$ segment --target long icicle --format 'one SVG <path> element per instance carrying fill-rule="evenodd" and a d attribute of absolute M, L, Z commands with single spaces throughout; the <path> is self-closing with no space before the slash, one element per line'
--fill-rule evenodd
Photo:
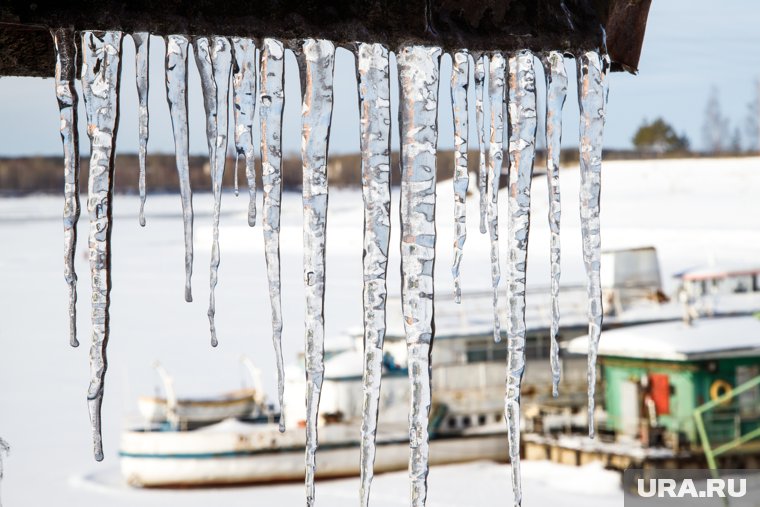
<path fill-rule="evenodd" d="M 0 487 L 4 476 L 4 458 L 10 454 L 10 445 L 0 436 Z M 1 489 L 0 492 L 0 507 L 2 507 L 2 500 Z"/>
<path fill-rule="evenodd" d="M 146 223 L 144 211 L 146 199 L 146 169 L 147 147 L 149 136 L 149 112 L 148 105 L 149 83 L 149 70 L 150 36 L 149 32 L 136 32 L 131 35 L 135 45 L 136 53 L 136 84 L 139 104 L 138 109 L 139 158 L 139 193 L 140 197 L 139 224 L 144 227 Z"/>
<path fill-rule="evenodd" d="M 426 504 L 429 451 L 429 415 L 432 402 L 430 358 L 434 336 L 434 274 L 436 230 L 435 226 L 436 182 L 437 120 L 439 72 L 441 49 L 436 47 L 406 46 L 397 55 L 400 97 L 401 183 L 400 213 L 401 217 L 401 240 L 402 304 L 407 345 L 408 367 L 411 389 L 409 424 L 410 447 L 409 472 L 411 483 L 411 506 L 422 507 Z"/>
<path fill-rule="evenodd" d="M 479 160 L 478 183 L 480 202 L 480 233 L 484 235 L 487 231 L 487 223 L 486 223 L 488 204 L 487 170 L 486 159 L 485 126 L 484 104 L 485 88 L 486 67 L 488 60 L 488 56 L 484 53 L 473 55 L 475 64 L 474 75 L 474 79 L 476 103 L 476 123 L 479 151 Z"/>
<path fill-rule="evenodd" d="M 60 114 L 60 130 L 64 156 L 64 208 L 63 215 L 64 237 L 64 277 L 69 289 L 69 301 L 68 305 L 70 346 L 78 348 L 76 313 L 77 289 L 77 278 L 75 266 L 77 235 L 77 225 L 80 215 L 79 182 L 80 165 L 79 160 L 79 140 L 77 124 L 78 95 L 75 88 L 76 70 L 76 47 L 74 30 L 70 28 L 60 28 L 52 31 L 56 50 L 55 88 Z"/>
<path fill-rule="evenodd" d="M 284 369 L 281 342 L 283 325 L 281 305 L 280 256 L 279 234 L 280 230 L 282 183 L 281 177 L 282 155 L 282 122 L 284 103 L 284 46 L 279 40 L 266 38 L 263 42 L 260 58 L 261 80 L 260 107 L 261 149 L 263 197 L 262 212 L 263 216 L 262 227 L 265 246 L 265 254 L 270 300 L 272 311 L 272 339 L 275 352 L 277 371 L 278 398 L 280 410 L 279 431 L 285 432 L 284 405 Z"/>
<path fill-rule="evenodd" d="M 461 302 L 460 266 L 467 234 L 466 223 L 466 199 L 469 182 L 468 165 L 468 101 L 467 97 L 469 82 L 469 54 L 467 50 L 461 50 L 454 53 L 452 57 L 452 68 L 451 88 L 454 128 L 455 161 L 453 182 L 455 201 L 454 211 L 455 219 L 454 259 L 452 266 L 452 274 L 454 281 L 454 295 L 456 304 Z"/>
<path fill-rule="evenodd" d="M 222 188 L 227 156 L 229 125 L 229 88 L 232 64 L 232 50 L 230 41 L 223 37 L 214 37 L 211 56 L 214 70 L 214 78 L 217 95 L 216 99 L 217 111 L 215 115 L 217 123 L 215 145 L 215 157 L 212 175 L 212 188 L 214 197 L 213 220 L 213 238 L 210 271 L 210 290 L 208 314 L 211 334 L 211 344 L 215 347 L 218 343 L 215 325 L 215 290 L 218 280 L 218 271 L 220 264 L 219 224 L 220 220 Z"/>
<path fill-rule="evenodd" d="M 248 225 L 252 227 L 256 224 L 256 195 L 255 154 L 253 140 L 253 127 L 257 94 L 256 85 L 256 46 L 250 38 L 232 37 L 234 59 L 233 90 L 234 114 L 234 137 L 236 152 L 235 166 L 234 170 L 236 194 L 237 196 L 238 162 L 240 156 L 244 156 L 249 192 Z"/>
<path fill-rule="evenodd" d="M 488 168 L 487 172 L 488 182 L 487 192 L 488 200 L 487 215 L 490 238 L 490 259 L 491 267 L 493 314 L 493 337 L 495 342 L 501 342 L 501 330 L 498 306 L 498 292 L 501 275 L 499 247 L 498 222 L 498 202 L 499 186 L 503 161 L 504 115 L 505 77 L 506 61 L 503 55 L 495 52 L 490 58 L 488 91 L 490 118 L 490 139 L 488 155 Z"/>
<path fill-rule="evenodd" d="M 333 101 L 333 76 L 335 48 L 332 42 L 325 40 L 305 39 L 297 55 L 301 76 L 302 106 L 303 205 L 304 279 L 306 295 L 305 339 L 306 389 L 306 472 L 305 477 L 307 505 L 312 506 L 315 501 L 314 481 L 316 469 L 316 462 L 318 413 L 324 370 L 324 304 L 326 227 L 328 200 L 327 156 Z"/>
<path fill-rule="evenodd" d="M 176 164 L 179 180 L 183 217 L 185 256 L 185 300 L 191 303 L 192 297 L 191 283 L 193 266 L 193 217 L 192 192 L 190 180 L 189 161 L 188 109 L 187 98 L 187 63 L 189 42 L 186 36 L 174 34 L 166 36 L 166 56 L 165 60 L 167 100 L 171 118 L 175 149 Z"/>
<path fill-rule="evenodd" d="M 201 84 L 203 101 L 205 116 L 205 128 L 207 144 L 209 155 L 210 170 L 213 182 L 215 166 L 215 153 L 217 130 L 217 95 L 216 84 L 214 78 L 214 69 L 211 54 L 213 42 L 206 36 L 196 36 L 192 41 L 194 58 L 199 75 Z"/>
<path fill-rule="evenodd" d="M 515 506 L 521 505 L 520 446 L 520 401 L 521 383 L 525 366 L 526 325 L 525 320 L 527 254 L 530 222 L 530 193 L 535 151 L 535 143 L 537 124 L 535 77 L 533 65 L 533 55 L 530 51 L 522 50 L 509 57 L 509 115 L 510 127 L 509 150 L 510 167 L 509 176 L 509 208 L 507 281 L 507 297 L 510 311 L 507 323 L 508 353 L 508 365 L 505 402 L 505 417 L 507 422 L 512 482 Z"/>
<path fill-rule="evenodd" d="M 559 356 L 558 336 L 560 315 L 559 306 L 559 293 L 561 269 L 560 260 L 560 228 L 561 208 L 559 179 L 562 127 L 562 111 L 566 98 L 568 82 L 563 53 L 556 51 L 551 51 L 541 57 L 544 70 L 546 85 L 546 105 L 545 128 L 547 152 L 546 161 L 549 204 L 548 218 L 551 236 L 550 244 L 551 300 L 551 308 L 552 320 L 550 332 L 551 347 L 550 358 L 552 374 L 552 392 L 554 397 L 558 396 L 561 371 Z"/>
<path fill-rule="evenodd" d="M 389 50 L 382 45 L 359 43 L 356 50 L 359 105 L 361 126 L 362 180 L 364 215 L 363 275 L 364 339 L 363 402 L 360 451 L 361 476 L 360 499 L 361 506 L 368 507 L 372 480 L 374 475 L 375 447 L 380 396 L 384 340 L 386 329 L 386 309 L 387 289 L 386 280 L 390 232 L 390 208 L 391 204 L 390 171 L 390 130 L 391 126 L 389 68 Z"/>
<path fill-rule="evenodd" d="M 577 60 L 578 94 L 580 113 L 580 172 L 581 176 L 580 197 L 580 210 L 584 265 L 587 276 L 589 335 L 587 379 L 588 383 L 588 413 L 589 435 L 592 439 L 595 435 L 594 416 L 595 405 L 596 363 L 598 344 L 600 339 L 603 313 L 600 273 L 601 251 L 600 224 L 600 204 L 603 131 L 605 120 L 606 98 L 606 67 L 599 53 L 591 51 L 582 54 Z"/>
<path fill-rule="evenodd" d="M 103 458 L 101 423 L 101 412 L 107 363 L 106 350 L 109 337 L 109 316 L 111 281 L 111 247 L 113 182 L 115 141 L 118 127 L 118 97 L 120 81 L 120 66 L 122 34 L 116 31 L 98 32 L 85 31 L 82 35 L 82 81 L 83 95 L 87 117 L 87 130 L 91 143 L 91 151 L 88 190 L 88 209 L 90 217 L 89 239 L 90 263 L 92 287 L 92 343 L 90 353 L 91 378 L 88 393 L 88 405 L 92 429 L 95 459 L 100 462 Z"/>

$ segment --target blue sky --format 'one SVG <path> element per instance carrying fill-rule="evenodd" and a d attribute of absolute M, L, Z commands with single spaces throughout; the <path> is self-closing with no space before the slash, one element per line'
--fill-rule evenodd
<path fill-rule="evenodd" d="M 716 3 L 705 0 L 654 0 L 650 13 L 638 77 L 619 72 L 611 75 L 605 147 L 629 148 L 631 137 L 642 121 L 661 116 L 689 137 L 694 147 L 700 148 L 704 108 L 711 88 L 717 86 L 724 114 L 736 125 L 743 126 L 748 102 L 752 99 L 754 80 L 760 78 L 760 3 L 755 0 L 728 0 Z M 33 155 L 58 155 L 61 151 L 53 81 L 28 78 L 0 78 L 0 156 Z M 336 57 L 334 120 L 330 145 L 331 154 L 358 151 L 358 113 L 352 55 L 340 49 Z M 150 152 L 172 152 L 171 130 L 163 83 L 163 41 L 155 36 L 151 42 Z M 137 152 L 136 100 L 132 41 L 127 38 L 124 44 L 120 129 L 117 147 L 120 153 Z M 300 145 L 300 95 L 295 59 L 289 54 L 286 69 L 286 106 L 283 139 L 286 152 L 297 153 Z M 200 88 L 195 67 L 191 65 L 189 93 L 190 112 L 191 152 L 198 154 L 206 153 Z M 451 111 L 447 86 L 442 86 L 440 94 L 439 147 L 446 149 L 452 148 Z M 577 144 L 577 104 L 572 89 L 565 107 L 563 143 L 569 147 Z M 444 56 L 441 75 L 447 79 L 450 71 L 450 59 Z M 86 138 L 82 129 L 82 152 L 87 153 Z M 80 111 L 80 128 L 84 127 L 84 112 Z M 568 69 L 572 75 L 574 65 L 568 60 Z"/>

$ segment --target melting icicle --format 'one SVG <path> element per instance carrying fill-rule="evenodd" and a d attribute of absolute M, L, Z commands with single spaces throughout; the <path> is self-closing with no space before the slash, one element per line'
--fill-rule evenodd
<path fill-rule="evenodd" d="M 478 139 L 479 153 L 479 161 L 478 182 L 480 201 L 480 232 L 484 235 L 487 231 L 486 221 L 488 204 L 487 175 L 486 160 L 485 127 L 484 102 L 484 95 L 485 77 L 486 73 L 485 68 L 488 58 L 486 54 L 481 54 L 474 58 L 475 62 L 474 78 L 476 101 L 476 123 Z"/>
<path fill-rule="evenodd" d="M 562 52 L 553 51 L 542 56 L 546 85 L 546 143 L 547 149 L 546 160 L 549 203 L 548 217 L 551 234 L 550 251 L 551 273 L 551 308 L 552 320 L 550 333 L 551 345 L 550 357 L 552 374 L 552 395 L 557 398 L 561 372 L 557 337 L 559 329 L 559 289 L 561 269 L 560 264 L 560 222 L 561 210 L 559 178 L 562 126 L 562 110 L 566 97 L 568 81 Z"/>
<path fill-rule="evenodd" d="M 10 455 L 10 447 L 8 443 L 4 439 L 0 437 L 0 485 L 4 476 L 4 457 Z M 2 507 L 2 503 L 1 494 L 0 495 L 0 507 Z"/>
<path fill-rule="evenodd" d="M 304 210 L 303 234 L 304 248 L 304 278 L 306 294 L 305 341 L 306 386 L 306 482 L 307 505 L 312 506 L 315 500 L 314 477 L 316 469 L 317 431 L 318 413 L 324 370 L 324 303 L 326 226 L 328 199 L 327 156 L 333 101 L 333 74 L 335 49 L 332 42 L 325 40 L 305 39 L 298 53 L 298 61 L 301 75 L 302 105 L 303 202 Z"/>
<path fill-rule="evenodd" d="M 82 35 L 82 86 L 87 119 L 87 130 L 91 143 L 91 152 L 88 191 L 88 209 L 90 217 L 89 244 L 92 285 L 92 344 L 90 352 L 91 379 L 88 394 L 88 404 L 93 434 L 95 460 L 101 461 L 103 457 L 101 426 L 101 411 L 104 388 L 104 379 L 107 367 L 106 349 L 109 336 L 109 316 L 111 281 L 110 277 L 113 180 L 115 139 L 118 126 L 118 97 L 120 81 L 120 65 L 122 34 L 116 31 L 98 32 L 85 31 Z"/>
<path fill-rule="evenodd" d="M 588 368 L 587 372 L 588 386 L 588 413 L 589 435 L 592 439 L 595 435 L 594 421 L 596 372 L 596 359 L 601 331 L 603 310 L 600 274 L 601 248 L 600 227 L 600 204 L 602 149 L 602 141 L 605 118 L 606 96 L 605 84 L 606 78 L 606 68 L 598 52 L 586 52 L 577 59 L 578 73 L 578 94 L 580 113 L 580 170 L 581 176 L 580 199 L 581 228 L 583 244 L 583 256 L 587 279 L 589 333 Z"/>
<path fill-rule="evenodd" d="M 201 79 L 206 115 L 206 129 L 208 141 L 211 169 L 212 189 L 214 198 L 213 221 L 213 237 L 210 267 L 210 290 L 208 314 L 212 346 L 216 347 L 218 343 L 215 326 L 215 289 L 218 279 L 218 270 L 220 263 L 219 240 L 219 226 L 221 207 L 222 184 L 225 169 L 228 131 L 229 88 L 232 60 L 230 41 L 222 37 L 214 37 L 210 40 L 205 37 L 199 37 L 194 40 L 195 57 Z"/>
<path fill-rule="evenodd" d="M 426 503 L 429 448 L 429 414 L 431 406 L 431 368 L 430 357 L 434 335 L 433 318 L 434 296 L 434 271 L 436 232 L 435 224 L 436 184 L 437 116 L 439 69 L 441 50 L 435 47 L 409 46 L 403 48 L 397 55 L 400 97 L 401 183 L 400 213 L 401 217 L 402 303 L 407 344 L 408 368 L 411 387 L 411 404 L 409 417 L 411 500 L 412 507 L 422 507 Z"/>
<path fill-rule="evenodd" d="M 148 32 L 132 33 L 136 51 L 136 82 L 139 104 L 138 111 L 139 157 L 140 170 L 139 175 L 139 191 L 140 199 L 139 222 L 141 226 L 145 226 L 145 219 L 144 210 L 146 198 L 146 166 L 147 148 L 149 133 L 149 118 L 148 103 L 149 81 L 149 56 L 150 36 Z"/>
<path fill-rule="evenodd" d="M 503 160 L 505 75 L 506 63 L 504 56 L 498 52 L 491 56 L 489 67 L 489 81 L 488 88 L 490 119 L 490 139 L 488 157 L 488 189 L 487 193 L 488 199 L 487 215 L 490 237 L 490 252 L 491 272 L 493 296 L 493 337 L 495 342 L 501 342 L 500 322 L 498 308 L 498 289 L 501 275 L 498 236 L 498 201 L 499 185 Z"/>
<path fill-rule="evenodd" d="M 234 184 L 233 182 L 234 195 L 235 197 L 239 197 L 239 178 L 238 174 L 239 162 L 237 155 L 236 156 L 234 168 Z"/>
<path fill-rule="evenodd" d="M 381 383 L 384 338 L 386 330 L 386 303 L 387 293 L 386 278 L 390 232 L 390 124 L 390 94 L 388 50 L 380 44 L 359 43 L 356 50 L 359 103 L 361 122 L 362 181 L 364 205 L 363 303 L 364 311 L 364 346 L 363 411 L 360 454 L 361 472 L 360 502 L 363 507 L 369 506 L 370 489 L 374 474 L 375 448 Z"/>
<path fill-rule="evenodd" d="M 168 35 L 166 39 L 166 78 L 167 100 L 170 110 L 175 148 L 176 163 L 179 179 L 183 216 L 185 252 L 185 301 L 192 302 L 191 282 L 193 265 L 193 220 L 192 191 L 190 183 L 189 158 L 188 110 L 187 103 L 187 54 L 189 42 L 185 35 Z"/>
<path fill-rule="evenodd" d="M 454 259 L 452 267 L 452 273 L 454 280 L 454 287 L 455 303 L 461 303 L 460 266 L 466 239 L 466 196 L 469 182 L 468 167 L 468 104 L 467 97 L 469 78 L 469 53 L 465 50 L 453 53 L 451 89 L 454 124 L 455 148 L 455 162 L 453 182 L 455 198 L 455 224 Z"/>
<path fill-rule="evenodd" d="M 69 289 L 69 303 L 68 307 L 70 346 L 79 347 L 76 323 L 77 279 L 75 264 L 77 233 L 77 225 L 80 215 L 79 184 L 79 159 L 77 119 L 78 96 L 74 85 L 76 77 L 76 47 L 73 29 L 59 28 L 52 32 L 56 49 L 55 89 L 60 113 L 60 129 L 64 155 L 64 195 L 65 199 L 63 215 L 64 235 L 64 277 Z"/>
<path fill-rule="evenodd" d="M 270 300 L 272 311 L 272 339 L 276 356 L 278 387 L 278 398 L 280 409 L 279 431 L 285 432 L 284 407 L 284 369 L 281 342 L 283 324 L 281 306 L 280 259 L 279 235 L 280 230 L 282 182 L 281 177 L 282 155 L 281 137 L 284 102 L 284 48 L 282 43 L 274 39 L 264 39 L 261 54 L 260 74 L 261 78 L 260 113 L 263 202 L 263 221 L 262 225 L 265 247 L 265 254 Z"/>
<path fill-rule="evenodd" d="M 238 161 L 241 155 L 245 158 L 246 175 L 249 188 L 248 224 L 252 227 L 256 224 L 256 197 L 255 160 L 253 140 L 253 127 L 256 99 L 256 62 L 255 58 L 256 48 L 254 42 L 248 38 L 232 37 L 234 59 L 233 91 L 234 111 L 234 138 L 236 150 L 236 155 L 234 175 L 235 185 L 235 195 L 238 195 Z"/>
<path fill-rule="evenodd" d="M 211 43 L 208 37 L 203 36 L 193 38 L 193 53 L 200 79 L 202 90 L 203 101 L 206 118 L 206 137 L 209 154 L 210 170 L 213 181 L 213 177 L 215 166 L 215 152 L 217 131 L 217 121 L 216 117 L 217 109 L 217 92 L 214 77 L 214 71 L 211 54 Z"/>
<path fill-rule="evenodd" d="M 509 181 L 508 271 L 507 296 L 510 310 L 507 325 L 508 349 L 508 365 L 505 404 L 505 417 L 507 421 L 512 481 L 515 505 L 521 505 L 520 452 L 520 389 L 525 366 L 525 342 L 526 338 L 525 305 L 527 254 L 530 220 L 530 191 L 533 169 L 537 123 L 535 79 L 533 64 L 533 54 L 529 51 L 520 51 L 509 57 L 509 108 L 510 130 L 509 153 L 510 162 Z"/>

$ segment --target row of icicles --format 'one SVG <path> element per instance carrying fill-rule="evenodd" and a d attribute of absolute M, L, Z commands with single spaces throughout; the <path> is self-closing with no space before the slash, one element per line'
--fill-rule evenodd
<path fill-rule="evenodd" d="M 494 340 L 501 340 L 497 303 L 500 274 L 498 235 L 498 191 L 506 135 L 508 147 L 507 301 L 510 315 L 506 324 L 508 358 L 505 407 L 515 505 L 521 504 L 519 448 L 520 386 L 525 364 L 525 293 L 531 186 L 537 126 L 534 60 L 544 66 L 546 81 L 546 135 L 551 237 L 551 360 L 553 392 L 557 396 L 560 372 L 557 345 L 560 262 L 559 229 L 560 218 L 559 169 L 562 111 L 568 84 L 562 53 L 555 51 L 535 55 L 529 51 L 473 53 L 461 49 L 452 55 L 451 91 L 455 132 L 455 232 L 453 273 L 456 302 L 461 299 L 459 267 L 466 237 L 465 204 L 467 186 L 469 66 L 474 65 L 479 164 L 480 231 L 490 233 L 494 315 Z M 192 301 L 193 215 L 188 159 L 188 120 L 187 97 L 188 53 L 191 44 L 202 85 L 214 201 L 209 316 L 212 346 L 216 346 L 214 296 L 219 260 L 218 225 L 227 146 L 229 85 L 231 77 L 234 108 L 234 144 L 238 158 L 244 158 L 250 198 L 248 220 L 251 227 L 257 222 L 253 134 L 256 107 L 259 111 L 263 192 L 263 229 L 277 366 L 279 403 L 283 401 L 283 376 L 279 246 L 281 183 L 281 146 L 285 45 L 276 39 L 264 38 L 258 51 L 252 38 L 166 36 L 166 94 L 172 122 L 184 225 L 186 282 L 185 300 Z M 411 505 L 425 506 L 427 487 L 434 291 L 437 119 L 441 48 L 408 45 L 397 52 L 400 97 L 402 306 L 407 341 L 411 399 L 409 420 Z M 360 444 L 362 505 L 367 507 L 373 472 L 385 328 L 386 278 L 390 235 L 391 107 L 388 49 L 380 44 L 358 43 L 352 46 L 356 59 L 361 124 L 362 180 L 364 204 L 364 402 Z M 326 40 L 307 39 L 294 44 L 302 86 L 302 132 L 304 240 L 306 408 L 306 473 L 307 505 L 314 505 L 318 409 L 324 371 L 324 311 L 326 219 L 328 198 L 327 155 L 333 103 L 334 44 Z M 101 414 L 109 324 L 114 142 L 117 127 L 122 32 L 81 32 L 81 78 L 91 150 L 87 208 L 90 215 L 89 246 L 92 289 L 91 379 L 88 396 L 96 459 L 102 461 Z M 602 136 L 605 115 L 607 58 L 594 50 L 577 56 L 580 115 L 581 210 L 584 259 L 589 300 L 588 411 L 590 436 L 594 435 L 595 360 L 601 325 L 599 206 Z M 56 78 L 65 166 L 65 276 L 69 288 L 70 344 L 77 347 L 75 249 L 79 203 L 75 32 L 66 28 L 52 31 L 57 51 Z M 146 150 L 148 138 L 148 33 L 134 33 L 139 101 L 140 225 L 144 224 Z M 490 130 L 486 130 L 485 101 L 490 105 Z"/>

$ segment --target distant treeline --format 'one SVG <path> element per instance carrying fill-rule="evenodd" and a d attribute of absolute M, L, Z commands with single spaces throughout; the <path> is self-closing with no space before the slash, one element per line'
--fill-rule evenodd
<path fill-rule="evenodd" d="M 63 188 L 63 157 L 21 157 L 17 158 L 0 158 L 0 192 L 4 194 L 47 193 L 61 193 Z M 147 192 L 171 192 L 179 190 L 174 155 L 166 154 L 148 155 L 147 174 Z M 361 159 L 359 154 L 330 156 L 328 163 L 328 180 L 332 187 L 357 187 L 361 185 Z M 137 155 L 116 155 L 114 184 L 116 193 L 136 193 L 138 189 L 138 178 L 139 168 Z M 191 185 L 196 192 L 210 191 L 211 187 L 208 157 L 192 156 L 190 162 Z M 301 159 L 297 156 L 286 156 L 283 160 L 283 186 L 289 190 L 299 190 L 302 184 Z M 437 177 L 440 181 L 452 178 L 454 162 L 454 151 L 438 152 Z M 623 150 L 611 150 L 604 153 L 605 160 L 618 160 L 652 158 L 652 154 Z M 567 167 L 578 163 L 577 149 L 562 150 L 561 162 Z M 80 189 L 84 192 L 87 187 L 89 157 L 81 157 Z M 232 188 L 235 159 L 228 158 L 223 184 L 227 188 Z M 398 152 L 393 152 L 392 157 L 392 185 L 398 185 L 400 181 Z M 538 174 L 543 173 L 545 165 L 545 151 L 538 150 L 534 171 Z M 470 172 L 478 172 L 478 151 L 469 151 L 468 166 Z M 239 183 L 242 192 L 248 187 L 242 157 L 239 163 Z M 658 155 L 662 158 L 693 157 L 701 154 L 686 152 Z M 257 159 L 257 187 L 261 188 L 261 165 Z M 506 178 L 502 177 L 502 186 L 506 185 Z"/>

